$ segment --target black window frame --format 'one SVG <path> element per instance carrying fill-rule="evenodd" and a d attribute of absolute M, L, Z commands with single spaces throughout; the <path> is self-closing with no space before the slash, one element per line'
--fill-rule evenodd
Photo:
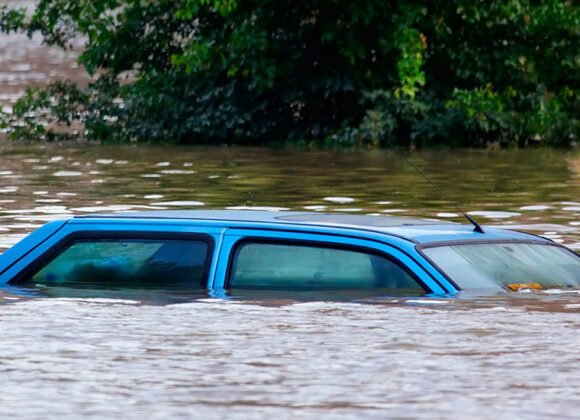
<path fill-rule="evenodd" d="M 373 248 L 364 246 L 324 241 L 318 241 L 295 239 L 274 238 L 254 237 L 246 237 L 237 241 L 231 248 L 228 258 L 226 273 L 224 284 L 224 288 L 228 290 L 241 290 L 239 289 L 230 287 L 230 283 L 233 271 L 235 259 L 238 252 L 241 247 L 249 243 L 257 243 L 271 245 L 284 245 L 305 246 L 313 248 L 319 248 L 332 249 L 364 253 L 387 259 L 409 274 L 414 281 L 424 290 L 425 294 L 434 293 L 412 270 L 395 257 L 389 254 Z"/>
<path fill-rule="evenodd" d="M 16 286 L 30 276 L 39 271 L 51 262 L 64 251 L 77 242 L 95 240 L 109 239 L 146 240 L 166 240 L 203 241 L 208 245 L 207 254 L 204 263 L 204 268 L 202 278 L 200 285 L 200 289 L 207 289 L 212 260 L 214 256 L 215 247 L 215 243 L 214 239 L 211 235 L 203 233 L 177 232 L 153 232 L 126 230 L 112 231 L 100 231 L 89 230 L 70 233 L 58 241 L 49 249 L 39 256 L 31 263 L 7 282 L 7 284 Z"/>

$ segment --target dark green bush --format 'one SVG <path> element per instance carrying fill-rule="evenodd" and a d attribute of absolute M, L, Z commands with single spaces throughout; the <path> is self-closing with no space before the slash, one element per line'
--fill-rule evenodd
<path fill-rule="evenodd" d="M 500 1 L 458 0 L 445 1 L 327 0 L 288 1 L 214 0 L 40 0 L 31 17 L 21 10 L 0 9 L 0 31 L 41 33 L 46 43 L 67 48 L 72 38 L 81 35 L 88 39 L 79 60 L 96 81 L 82 88 L 60 81 L 44 89 L 32 89 L 19 101 L 12 114 L 3 114 L 0 124 L 10 129 L 13 137 L 50 139 L 74 136 L 105 142 L 252 143 L 293 140 L 348 145 L 380 146 L 384 138 L 397 144 L 479 146 L 494 143 L 513 146 L 533 144 L 568 145 L 580 135 L 579 81 L 580 77 L 580 9 L 571 1 L 504 0 Z"/>

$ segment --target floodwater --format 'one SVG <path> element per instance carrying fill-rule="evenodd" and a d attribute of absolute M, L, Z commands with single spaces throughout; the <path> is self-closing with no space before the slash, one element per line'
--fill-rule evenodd
<path fill-rule="evenodd" d="M 514 294 L 484 298 L 442 299 L 329 299 L 322 296 L 238 296 L 231 300 L 214 299 L 204 295 L 174 296 L 161 293 L 102 293 L 100 298 L 76 297 L 55 290 L 44 297 L 28 298 L 0 291 L 0 417 L 49 418 L 258 418 L 414 418 L 577 418 L 580 411 L 580 338 L 580 293 Z M 48 220 L 99 211 L 153 209 L 266 207 L 280 209 L 407 215 L 460 220 L 455 209 L 394 154 L 387 151 L 312 151 L 233 148 L 105 147 L 78 145 L 37 145 L 0 141 L 0 252 Z M 411 159 L 466 210 L 483 223 L 521 229 L 552 238 L 580 251 L 580 152 L 528 150 L 524 151 L 431 151 L 412 154 Z M 0 36 L 0 107 L 7 111 L 25 86 L 61 77 L 87 80 L 74 63 L 75 52 L 62 53 L 20 36 Z M 14 1 L 10 4 L 32 4 L 26 1 Z"/>

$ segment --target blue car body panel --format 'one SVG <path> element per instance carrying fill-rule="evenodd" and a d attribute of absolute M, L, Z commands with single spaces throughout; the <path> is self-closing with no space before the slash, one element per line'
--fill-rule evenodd
<path fill-rule="evenodd" d="M 414 226 L 394 227 L 389 229 L 388 233 L 408 238 L 422 244 L 444 241 L 464 241 L 495 240 L 527 240 L 531 239 L 532 235 L 503 229 L 486 227 L 484 235 L 474 231 L 472 226 L 466 225 L 454 224 L 449 226 L 445 225 Z"/>
<path fill-rule="evenodd" d="M 51 222 L 44 225 L 23 239 L 0 255 L 0 276 L 26 255 L 36 249 L 46 250 L 46 242 L 58 232 L 66 223 L 66 221 L 61 220 Z"/>
<path fill-rule="evenodd" d="M 456 294 L 460 290 L 422 255 L 420 248 L 441 242 L 518 241 L 550 242 L 532 235 L 495 228 L 485 228 L 485 234 L 474 232 L 473 226 L 446 222 L 383 216 L 359 216 L 295 212 L 235 211 L 169 211 L 105 214 L 79 216 L 63 221 L 51 222 L 34 232 L 0 256 L 0 285 L 8 285 L 18 274 L 63 243 L 78 234 L 102 233 L 161 234 L 190 234 L 205 235 L 212 240 L 213 254 L 209 269 L 207 288 L 218 292 L 227 288 L 228 267 L 235 248 L 240 242 L 252 238 L 274 240 L 295 241 L 370 249 L 389 256 L 398 261 L 415 274 L 433 294 L 439 296 Z"/>

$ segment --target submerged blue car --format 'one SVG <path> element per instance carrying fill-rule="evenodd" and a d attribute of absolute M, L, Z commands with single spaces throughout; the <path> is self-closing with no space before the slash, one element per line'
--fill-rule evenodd
<path fill-rule="evenodd" d="M 0 284 L 5 287 L 138 288 L 154 287 L 223 291 L 249 290 L 292 291 L 372 290 L 388 296 L 452 296 L 462 291 L 478 293 L 484 292 L 580 288 L 580 256 L 563 246 L 541 237 L 512 231 L 447 222 L 399 217 L 292 212 L 244 211 L 193 211 L 160 211 L 86 215 L 49 223 L 34 232 L 0 256 Z"/>

